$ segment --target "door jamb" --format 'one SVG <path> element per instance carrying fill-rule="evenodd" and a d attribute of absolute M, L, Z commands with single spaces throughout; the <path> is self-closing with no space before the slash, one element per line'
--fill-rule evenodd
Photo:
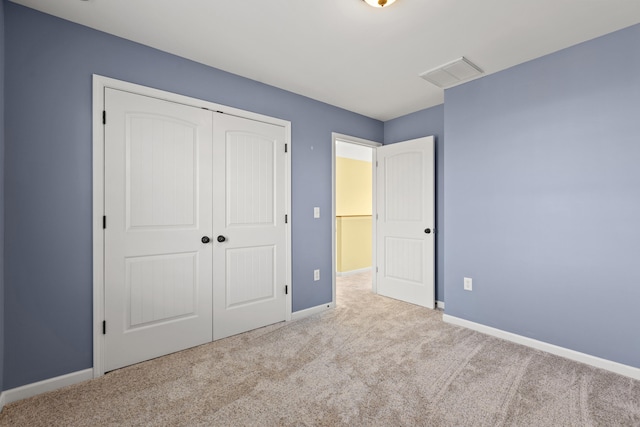
<path fill-rule="evenodd" d="M 213 111 L 221 111 L 228 114 L 284 127 L 285 133 L 285 142 L 288 146 L 288 155 L 285 155 L 285 211 L 289 217 L 285 229 L 286 254 L 285 285 L 292 290 L 292 274 L 291 255 L 292 251 L 291 228 L 291 151 L 292 147 L 291 132 L 291 122 L 215 103 L 94 74 L 93 79 L 92 121 L 93 169 L 92 233 L 93 241 L 93 378 L 104 376 L 104 337 L 103 333 L 104 307 L 104 233 L 103 226 L 104 204 L 104 132 L 103 117 L 105 88 L 111 88 Z M 292 292 L 288 292 L 286 296 L 285 321 L 290 321 L 292 312 Z"/>
<path fill-rule="evenodd" d="M 332 300 L 335 307 L 336 301 L 336 141 L 341 141 L 353 144 L 365 146 L 372 148 L 372 219 L 377 215 L 376 206 L 376 192 L 377 188 L 376 179 L 376 148 L 383 145 L 382 143 L 338 133 L 332 132 L 332 235 Z M 377 263 L 376 260 L 376 221 L 372 220 L 372 272 Z M 372 289 L 374 293 L 377 291 L 376 275 L 372 274 Z"/>

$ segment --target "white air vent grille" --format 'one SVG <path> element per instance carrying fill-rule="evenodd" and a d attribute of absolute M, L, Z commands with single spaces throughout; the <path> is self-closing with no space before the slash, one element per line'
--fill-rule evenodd
<path fill-rule="evenodd" d="M 448 88 L 481 75 L 483 72 L 480 68 L 462 56 L 461 58 L 420 74 L 419 76 L 424 79 L 442 88 Z"/>

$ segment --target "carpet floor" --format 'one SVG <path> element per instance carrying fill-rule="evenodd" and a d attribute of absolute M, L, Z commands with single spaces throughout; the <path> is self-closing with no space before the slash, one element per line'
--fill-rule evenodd
<path fill-rule="evenodd" d="M 0 426 L 402 426 L 640 426 L 640 382 L 608 372 L 442 322 L 442 311 L 433 311 L 376 295 L 370 292 L 370 275 L 365 273 L 338 279 L 336 309 L 296 321 L 277 324 L 111 372 L 102 377 L 7 405 L 0 416 Z"/>

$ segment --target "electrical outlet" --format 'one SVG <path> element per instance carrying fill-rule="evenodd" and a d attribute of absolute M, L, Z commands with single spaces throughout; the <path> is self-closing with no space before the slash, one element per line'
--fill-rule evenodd
<path fill-rule="evenodd" d="M 314 271 L 314 281 L 319 281 L 320 279 L 320 271 L 321 270 L 317 269 L 315 270 Z"/>
<path fill-rule="evenodd" d="M 320 218 L 320 208 L 318 207 L 314 207 L 314 218 Z"/>
<path fill-rule="evenodd" d="M 472 291 L 472 278 L 464 277 L 464 290 Z"/>

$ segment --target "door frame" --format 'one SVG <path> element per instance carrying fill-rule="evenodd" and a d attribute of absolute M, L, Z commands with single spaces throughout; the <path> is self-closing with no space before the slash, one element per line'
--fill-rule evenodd
<path fill-rule="evenodd" d="M 92 233 L 93 241 L 93 377 L 97 378 L 104 375 L 104 338 L 102 327 L 104 316 L 104 233 L 103 226 L 104 204 L 104 132 L 103 117 L 105 88 L 110 88 L 177 103 L 224 113 L 252 120 L 259 121 L 283 127 L 285 132 L 285 141 L 289 149 L 285 159 L 285 212 L 291 217 L 291 122 L 219 104 L 115 79 L 99 75 L 93 74 L 92 124 L 93 178 Z M 292 289 L 292 277 L 291 254 L 292 247 L 291 234 L 291 220 L 285 226 L 286 261 L 285 274 L 285 285 Z M 292 309 L 292 291 L 286 294 L 285 320 L 290 322 Z"/>
<path fill-rule="evenodd" d="M 337 140 L 349 143 L 369 147 L 372 149 L 372 271 L 376 264 L 376 223 L 375 218 L 377 213 L 376 202 L 376 192 L 377 188 L 376 179 L 376 148 L 383 145 L 382 143 L 338 133 L 332 131 L 332 235 L 332 256 L 331 260 L 332 264 L 332 300 L 335 307 L 336 301 L 336 144 Z M 374 293 L 377 292 L 376 274 L 372 274 L 372 289 Z"/>

